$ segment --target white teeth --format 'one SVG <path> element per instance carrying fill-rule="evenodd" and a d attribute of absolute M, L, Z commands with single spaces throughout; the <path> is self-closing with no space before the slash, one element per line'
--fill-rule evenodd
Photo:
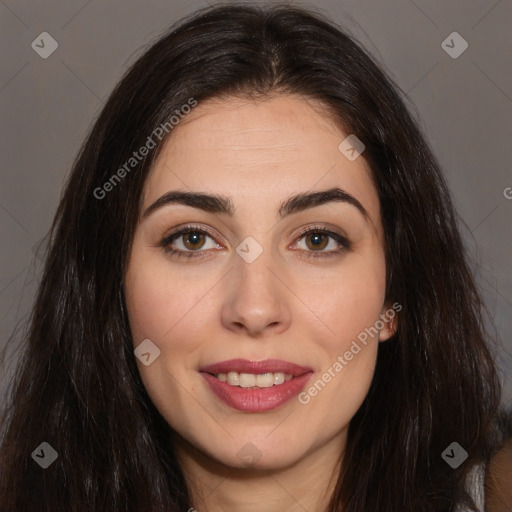
<path fill-rule="evenodd" d="M 227 377 L 227 383 L 234 386 L 238 386 L 239 384 L 239 374 L 236 372 L 228 372 Z"/>
<path fill-rule="evenodd" d="M 274 381 L 273 384 L 277 385 L 282 384 L 285 380 L 285 374 L 283 373 L 275 373 L 273 376 Z"/>
<path fill-rule="evenodd" d="M 266 373 L 264 374 L 260 374 L 256 376 L 256 384 L 255 384 L 257 387 L 264 388 L 273 386 L 275 382 L 275 378 L 273 373 Z"/>
<path fill-rule="evenodd" d="M 239 383 L 240 387 L 248 388 L 249 387 L 254 387 L 256 384 L 256 375 L 253 374 L 241 373 L 239 375 Z"/>
<path fill-rule="evenodd" d="M 258 375 L 246 373 L 240 373 L 231 371 L 233 372 L 215 374 L 220 381 L 227 382 L 227 384 L 234 386 L 239 386 L 245 388 L 255 387 L 264 388 L 272 387 L 274 385 L 279 385 L 292 379 L 293 375 L 280 372 L 259 374 Z"/>

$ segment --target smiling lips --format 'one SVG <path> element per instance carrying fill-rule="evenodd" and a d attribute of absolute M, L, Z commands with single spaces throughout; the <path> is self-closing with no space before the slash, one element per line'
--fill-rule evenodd
<path fill-rule="evenodd" d="M 293 363 L 273 359 L 262 361 L 252 361 L 241 359 L 233 359 L 200 368 L 201 374 L 205 379 L 213 393 L 226 404 L 238 410 L 246 412 L 264 412 L 275 408 L 288 401 L 299 393 L 313 374 L 312 369 L 300 366 Z"/>

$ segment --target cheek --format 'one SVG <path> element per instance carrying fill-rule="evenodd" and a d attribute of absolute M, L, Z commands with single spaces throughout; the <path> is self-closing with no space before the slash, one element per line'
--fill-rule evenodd
<path fill-rule="evenodd" d="M 160 355 L 152 364 L 146 366 L 137 361 L 139 372 L 145 387 L 153 402 L 170 423 L 173 409 L 187 410 L 187 394 L 183 394 L 181 382 L 185 382 L 190 369 L 194 367 L 197 351 L 200 347 L 200 334 L 204 332 L 206 317 L 204 296 L 211 286 L 203 281 L 192 282 L 169 270 L 169 266 L 165 261 L 161 262 L 155 258 L 151 261 L 147 254 L 139 258 L 136 253 L 131 261 L 125 280 L 126 300 L 129 322 L 135 348 L 145 339 L 149 339 L 160 349 Z"/>
<path fill-rule="evenodd" d="M 318 300 L 317 307 L 322 321 L 312 318 L 308 329 L 303 325 L 304 330 L 308 330 L 307 339 L 311 340 L 307 353 L 317 353 L 321 362 L 318 372 L 299 397 L 299 401 L 315 416 L 324 418 L 323 427 L 326 432 L 334 433 L 342 425 L 347 425 L 365 399 L 373 379 L 378 349 L 378 330 L 374 328 L 382 309 L 383 299 L 383 288 L 377 279 L 361 279 L 353 274 L 337 285 L 334 291 Z"/>
<path fill-rule="evenodd" d="M 369 257 L 354 258 L 344 266 L 329 274 L 317 275 L 315 279 L 304 280 L 299 292 L 304 301 L 316 315 L 311 317 L 311 327 L 317 330 L 317 339 L 321 339 L 325 349 L 332 355 L 336 352 L 348 350 L 351 342 L 367 329 L 374 326 L 379 319 L 384 304 L 386 279 L 385 272 L 385 262 L 383 253 L 379 251 L 372 251 Z"/>
<path fill-rule="evenodd" d="M 170 267 L 166 263 L 153 260 L 153 264 L 146 264 L 134 259 L 127 274 L 126 283 L 126 298 L 130 325 L 134 339 L 134 344 L 138 344 L 143 339 L 148 338 L 158 345 L 164 346 L 169 338 L 187 340 L 176 335 L 181 330 L 186 329 L 190 336 L 193 329 L 200 325 L 194 315 L 200 313 L 200 303 L 208 288 L 208 282 L 191 279 L 183 280 L 178 273 L 170 271 Z"/>
<path fill-rule="evenodd" d="M 344 352 L 349 349 L 353 341 L 368 342 L 377 341 L 378 337 L 375 327 L 380 318 L 383 304 L 383 290 L 375 286 L 372 288 L 364 286 L 351 288 L 347 286 L 339 289 L 330 302 L 325 304 L 326 323 L 328 322 L 335 334 L 333 342 L 329 348 Z"/>
<path fill-rule="evenodd" d="M 300 398 L 302 404 L 310 404 L 319 416 L 328 415 L 325 426 L 334 430 L 341 424 L 346 424 L 359 408 L 369 389 L 374 374 L 378 348 L 378 331 L 375 327 L 380 318 L 385 296 L 385 262 L 383 253 L 375 250 L 365 258 L 355 258 L 331 275 L 316 280 L 316 288 L 302 288 L 302 295 L 313 311 L 318 312 L 316 316 L 310 315 L 307 327 L 303 324 L 303 329 L 309 331 L 306 339 L 311 340 L 307 352 L 320 354 L 321 367 Z M 332 404 L 340 404 L 338 408 L 332 409 Z"/>

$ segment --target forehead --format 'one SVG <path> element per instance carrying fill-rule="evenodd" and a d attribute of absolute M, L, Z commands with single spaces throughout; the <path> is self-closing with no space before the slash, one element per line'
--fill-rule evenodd
<path fill-rule="evenodd" d="M 232 197 L 237 210 L 245 205 L 267 210 L 291 194 L 324 189 L 337 186 L 357 197 L 377 224 L 379 217 L 378 196 L 372 181 L 370 169 L 363 157 L 350 161 L 339 151 L 339 144 L 349 135 L 334 123 L 324 107 L 315 101 L 297 96 L 284 95 L 262 100 L 250 100 L 238 98 L 214 99 L 200 103 L 175 127 L 166 141 L 147 179 L 143 204 L 144 208 L 167 191 L 177 189 L 216 193 Z"/>

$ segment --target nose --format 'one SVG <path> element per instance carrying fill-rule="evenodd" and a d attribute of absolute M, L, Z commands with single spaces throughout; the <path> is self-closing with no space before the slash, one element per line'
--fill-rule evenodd
<path fill-rule="evenodd" d="M 228 275 L 224 290 L 222 309 L 221 314 L 224 327 L 236 333 L 256 338 L 264 337 L 268 335 L 274 336 L 288 329 L 291 321 L 291 313 L 289 301 L 291 293 L 282 281 L 283 277 L 278 278 L 275 276 L 283 273 L 277 270 L 277 263 L 273 262 L 270 252 L 264 250 L 258 258 L 250 263 L 237 255 L 234 255 L 234 267 Z"/>

